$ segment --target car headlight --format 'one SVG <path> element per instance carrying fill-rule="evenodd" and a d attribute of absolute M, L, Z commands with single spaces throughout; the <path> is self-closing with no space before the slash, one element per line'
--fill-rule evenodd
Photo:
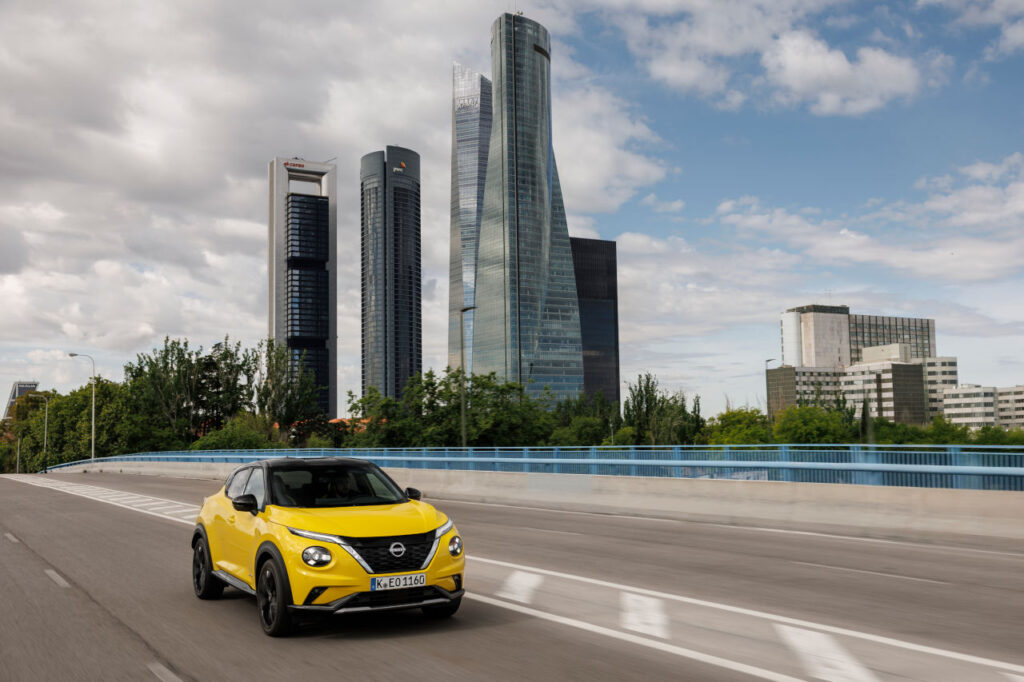
<path fill-rule="evenodd" d="M 328 565 L 332 559 L 332 555 L 326 548 L 318 546 L 311 546 L 302 551 L 302 560 L 308 565 L 314 567 L 320 567 Z"/>
<path fill-rule="evenodd" d="M 461 537 L 456 534 L 450 541 L 448 547 L 449 554 L 453 557 L 457 557 L 463 552 L 463 543 Z"/>
<path fill-rule="evenodd" d="M 446 522 L 435 531 L 435 537 L 440 538 L 453 528 L 453 521 L 449 518 Z"/>

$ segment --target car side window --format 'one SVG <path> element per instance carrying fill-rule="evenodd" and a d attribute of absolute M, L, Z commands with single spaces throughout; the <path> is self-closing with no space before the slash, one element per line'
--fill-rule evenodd
<path fill-rule="evenodd" d="M 244 490 L 244 494 L 251 494 L 255 496 L 257 503 L 257 507 L 262 509 L 265 501 L 265 482 L 264 473 L 262 468 L 254 468 L 252 473 Z"/>
<path fill-rule="evenodd" d="M 252 469 L 249 468 L 236 472 L 228 484 L 226 490 L 226 496 L 230 499 L 234 499 L 240 495 L 244 489 Z"/>

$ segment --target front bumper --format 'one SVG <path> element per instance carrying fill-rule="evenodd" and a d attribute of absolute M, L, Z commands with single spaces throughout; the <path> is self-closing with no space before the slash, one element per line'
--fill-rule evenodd
<path fill-rule="evenodd" d="M 449 591 L 434 584 L 424 587 L 390 590 L 375 592 L 356 592 L 324 605 L 289 605 L 289 611 L 306 614 L 337 614 L 408 609 L 445 604 L 459 598 L 465 593 L 464 589 Z"/>

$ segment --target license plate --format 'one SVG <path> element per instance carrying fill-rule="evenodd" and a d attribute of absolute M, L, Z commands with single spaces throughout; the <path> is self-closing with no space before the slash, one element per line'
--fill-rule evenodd
<path fill-rule="evenodd" d="M 426 586 L 426 573 L 415 573 L 413 574 L 397 575 L 371 578 L 370 590 L 375 591 Z"/>

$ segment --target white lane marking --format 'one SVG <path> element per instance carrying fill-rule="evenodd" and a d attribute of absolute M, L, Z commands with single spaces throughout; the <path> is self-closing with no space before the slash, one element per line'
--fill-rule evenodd
<path fill-rule="evenodd" d="M 182 682 L 182 680 L 162 664 L 158 662 L 153 662 L 146 667 L 162 682 Z"/>
<path fill-rule="evenodd" d="M 8 532 L 5 532 L 4 535 L 9 541 L 16 544 L 20 543 L 20 541 L 12 534 Z"/>
<path fill-rule="evenodd" d="M 507 578 L 500 589 L 496 592 L 496 596 L 527 604 L 531 603 L 534 593 L 543 581 L 543 577 L 535 573 L 517 570 Z"/>
<path fill-rule="evenodd" d="M 775 629 L 788 646 L 796 652 L 807 672 L 815 679 L 831 682 L 878 682 L 878 678 L 862 664 L 854 658 L 832 637 L 824 633 L 776 624 Z"/>
<path fill-rule="evenodd" d="M 93 495 L 60 488 L 58 486 L 46 485 L 12 477 L 16 480 L 21 480 L 40 487 L 47 487 L 62 492 L 126 509 L 132 511 L 150 515 L 158 518 L 172 521 L 188 525 L 194 525 L 194 519 L 193 521 L 159 513 L 153 512 L 106 498 L 100 498 Z"/>
<path fill-rule="evenodd" d="M 944 581 L 907 576 L 902 575 L 863 569 L 859 569 L 799 561 L 790 561 L 790 563 L 812 567 L 868 574 L 915 581 L 946 585 L 952 584 Z"/>
<path fill-rule="evenodd" d="M 792 625 L 855 638 L 918 652 L 1024 674 L 1024 666 L 988 658 L 913 643 L 883 636 L 779 615 L 756 610 L 653 590 L 591 578 L 472 555 L 468 555 L 467 560 L 474 561 L 551 576 L 624 591 L 630 591 L 672 601 L 680 602 Z"/>
<path fill-rule="evenodd" d="M 494 507 L 565 514 L 594 516 L 604 518 L 616 518 L 629 520 L 667 523 L 690 524 L 711 527 L 737 530 L 788 534 L 849 541 L 899 545 L 911 548 L 935 551 L 952 551 L 993 555 L 1024 559 L 1024 552 L 1010 552 L 945 545 L 928 544 L 909 541 L 893 540 L 816 532 L 735 524 L 715 523 L 716 522 L 626 515 L 544 508 L 527 506 L 437 498 L 448 504 L 459 504 Z"/>
<path fill-rule="evenodd" d="M 70 584 L 59 574 L 55 570 L 51 569 L 45 569 L 44 573 L 56 583 L 59 587 L 64 588 L 70 588 Z"/>
<path fill-rule="evenodd" d="M 703 653 L 668 643 L 562 616 L 542 611 L 529 607 L 473 593 L 466 593 L 466 598 L 493 606 L 510 610 L 571 627 L 683 657 L 711 665 L 735 671 L 773 682 L 802 682 L 797 678 L 742 663 Z"/>
<path fill-rule="evenodd" d="M 668 618 L 665 612 L 663 601 L 656 598 L 629 592 L 620 592 L 621 609 L 620 618 L 621 625 L 624 629 L 665 639 L 669 638 L 668 627 Z"/>
<path fill-rule="evenodd" d="M 187 511 L 179 505 L 163 505 L 156 507 L 148 507 L 148 511 L 171 513 L 171 514 Z M 171 510 L 178 510 L 176 512 Z"/>

